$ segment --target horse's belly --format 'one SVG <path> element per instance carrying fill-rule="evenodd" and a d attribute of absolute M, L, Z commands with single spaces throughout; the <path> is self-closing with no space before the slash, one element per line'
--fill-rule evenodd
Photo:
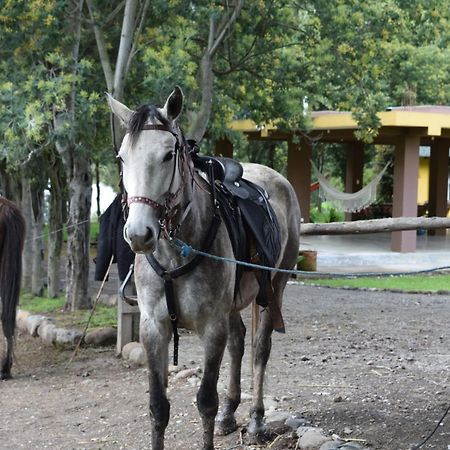
<path fill-rule="evenodd" d="M 239 311 L 245 308 L 255 299 L 257 295 L 259 290 L 259 286 L 256 279 L 254 273 L 250 272 L 244 272 L 241 278 L 240 282 L 239 289 L 235 297 L 234 304 L 234 309 Z"/>

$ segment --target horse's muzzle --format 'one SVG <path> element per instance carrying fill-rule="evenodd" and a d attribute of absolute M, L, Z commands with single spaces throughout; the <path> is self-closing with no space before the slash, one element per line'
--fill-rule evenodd
<path fill-rule="evenodd" d="M 124 239 L 129 245 L 133 252 L 138 253 L 152 253 L 155 249 L 156 245 L 156 241 L 155 236 L 153 232 L 150 227 L 146 227 L 142 232 L 138 232 L 134 230 L 126 224 L 124 228 Z"/>

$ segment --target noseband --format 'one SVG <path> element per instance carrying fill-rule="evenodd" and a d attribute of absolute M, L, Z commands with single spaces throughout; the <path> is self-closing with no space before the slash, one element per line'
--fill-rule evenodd
<path fill-rule="evenodd" d="M 177 164 L 175 159 L 173 173 L 168 192 L 164 203 L 160 203 L 150 198 L 143 196 L 132 196 L 127 198 L 126 203 L 127 207 L 134 203 L 141 203 L 161 212 L 161 216 L 159 222 L 162 230 L 168 232 L 170 227 L 170 222 L 175 214 L 174 209 L 176 205 L 172 204 L 182 190 L 183 184 L 174 192 L 170 192 L 170 190 L 174 181 L 176 168 Z M 175 149 L 175 158 L 179 158 L 180 153 L 185 147 L 185 145 L 181 143 L 178 134 L 171 128 L 162 124 L 145 124 L 141 130 L 152 130 L 170 132 L 176 138 Z"/>

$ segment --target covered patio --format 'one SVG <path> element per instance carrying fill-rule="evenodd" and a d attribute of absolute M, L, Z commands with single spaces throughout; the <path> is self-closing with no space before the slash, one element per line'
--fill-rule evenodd
<path fill-rule="evenodd" d="M 394 178 L 392 208 L 392 217 L 417 217 L 417 204 L 419 161 L 419 146 L 427 146 L 431 148 L 428 210 L 429 216 L 446 217 L 448 208 L 447 203 L 450 136 L 450 106 L 415 106 L 413 107 L 394 107 L 378 114 L 381 124 L 378 136 L 374 139 L 374 144 L 389 145 L 394 146 Z M 313 124 L 307 138 L 294 139 L 295 131 L 279 130 L 273 125 L 258 126 L 250 120 L 235 121 L 230 125 L 233 130 L 242 132 L 251 140 L 287 141 L 288 145 L 287 175 L 297 194 L 301 208 L 303 221 L 309 222 L 311 194 L 311 159 L 314 148 L 313 142 L 340 143 L 345 145 L 347 149 L 345 184 L 345 192 L 355 192 L 363 188 L 364 143 L 358 140 L 354 133 L 358 127 L 350 112 L 320 111 L 311 113 Z M 390 239 L 390 249 L 395 252 L 415 252 L 417 244 L 416 231 L 392 231 Z M 232 157 L 234 148 L 229 140 L 223 140 L 216 143 L 216 154 Z M 443 237 L 446 233 L 446 229 L 438 229 L 433 233 Z"/>

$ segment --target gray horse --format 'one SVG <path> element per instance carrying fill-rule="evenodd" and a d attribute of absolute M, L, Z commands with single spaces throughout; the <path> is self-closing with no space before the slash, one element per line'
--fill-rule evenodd
<path fill-rule="evenodd" d="M 141 316 L 140 325 L 140 339 L 146 350 L 148 362 L 150 407 L 152 430 L 152 450 L 164 449 L 164 433 L 169 420 L 170 405 L 167 397 L 169 344 L 175 332 L 171 320 L 165 284 L 165 273 L 186 264 L 186 260 L 174 246 L 170 238 L 175 232 L 177 237 L 197 249 L 204 244 L 214 212 L 209 187 L 202 176 L 195 171 L 183 137 L 176 120 L 182 110 L 183 94 L 178 86 L 171 94 L 162 108 L 147 104 L 134 112 L 108 95 L 108 101 L 113 112 L 128 129 L 118 156 L 122 162 L 124 186 L 128 196 L 129 213 L 124 229 L 124 237 L 136 254 L 135 279 Z M 241 363 L 244 351 L 245 328 L 239 312 L 254 301 L 260 288 L 254 272 L 245 272 L 240 281 L 239 289 L 235 291 L 236 267 L 232 264 L 209 259 L 201 262 L 196 268 L 173 281 L 171 297 L 176 311 L 177 325 L 196 332 L 204 344 L 204 367 L 202 380 L 197 395 L 197 405 L 203 424 L 203 450 L 214 449 L 213 438 L 216 419 L 219 433 L 230 433 L 236 429 L 235 412 L 240 402 L 241 391 L 240 384 Z M 287 180 L 274 170 L 257 164 L 244 164 L 244 177 L 270 192 L 270 203 L 278 219 L 281 237 L 281 251 L 276 267 L 292 269 L 296 262 L 299 248 L 300 212 L 295 192 Z M 271 335 L 274 327 L 267 308 L 261 312 L 254 344 L 253 378 L 253 396 L 248 433 L 259 441 L 268 435 L 264 420 L 263 387 L 264 375 L 271 348 Z M 217 383 L 224 350 L 227 345 L 231 359 L 230 380 L 222 411 L 217 420 L 218 404 Z M 220 224 L 209 249 L 211 254 L 233 258 L 232 245 L 225 225 Z M 272 279 L 276 303 L 281 307 L 283 292 L 288 279 L 288 274 L 274 273 Z M 157 260 L 164 269 L 159 275 L 149 263 L 149 255 Z"/>

